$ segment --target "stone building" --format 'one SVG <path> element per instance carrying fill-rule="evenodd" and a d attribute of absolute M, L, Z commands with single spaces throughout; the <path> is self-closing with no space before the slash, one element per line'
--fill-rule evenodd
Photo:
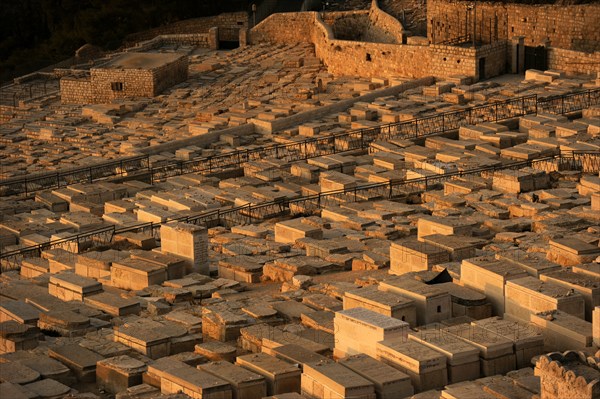
<path fill-rule="evenodd" d="M 170 87 L 186 80 L 188 75 L 188 56 L 180 53 L 142 53 L 132 52 L 122 54 L 99 66 L 90 69 L 89 77 L 81 77 L 65 76 L 60 81 L 60 91 L 62 103 L 69 104 L 108 103 L 113 100 L 122 98 L 153 97 Z"/>

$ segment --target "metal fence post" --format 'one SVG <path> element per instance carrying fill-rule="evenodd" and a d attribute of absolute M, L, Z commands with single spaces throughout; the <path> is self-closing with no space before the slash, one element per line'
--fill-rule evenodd
<path fill-rule="evenodd" d="M 418 136 L 418 123 L 419 119 L 417 117 L 415 120 L 415 138 L 419 137 Z"/>

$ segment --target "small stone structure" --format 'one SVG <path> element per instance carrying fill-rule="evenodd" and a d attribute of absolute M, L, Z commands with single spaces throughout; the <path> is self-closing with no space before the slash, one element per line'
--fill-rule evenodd
<path fill-rule="evenodd" d="M 115 99 L 145 97 L 154 97 L 170 87 L 186 80 L 188 75 L 188 56 L 180 53 L 141 53 L 133 52 L 120 55 L 103 65 L 91 68 L 89 78 L 66 76 L 61 79 L 60 84 L 61 102 L 67 104 L 108 103 Z"/>

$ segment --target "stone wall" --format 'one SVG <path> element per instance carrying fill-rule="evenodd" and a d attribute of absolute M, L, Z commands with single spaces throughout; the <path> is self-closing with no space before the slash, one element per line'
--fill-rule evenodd
<path fill-rule="evenodd" d="M 79 104 L 94 103 L 91 87 L 91 81 L 87 78 L 63 77 L 60 81 L 61 102 L 64 104 Z"/>
<path fill-rule="evenodd" d="M 548 48 L 548 68 L 561 70 L 569 74 L 585 74 L 594 75 L 600 71 L 600 52 L 588 53 L 556 48 Z"/>
<path fill-rule="evenodd" d="M 332 27 L 324 23 L 318 13 L 301 13 L 274 14 L 250 31 L 250 43 L 257 43 L 265 41 L 278 43 L 313 42 L 316 54 L 328 68 L 329 72 L 340 75 L 373 77 L 390 76 L 400 76 L 412 78 L 418 78 L 427 76 L 446 77 L 453 75 L 466 75 L 478 78 L 478 59 L 486 56 L 486 77 L 495 76 L 504 72 L 506 61 L 506 43 L 496 43 L 478 48 L 440 45 L 423 46 L 386 43 L 377 43 L 362 41 L 340 40 L 335 38 Z M 339 20 L 344 13 L 336 13 L 335 20 Z M 325 18 L 333 19 L 326 13 Z M 357 13 L 349 13 L 350 17 Z"/>
<path fill-rule="evenodd" d="M 477 60 L 476 50 L 469 48 L 437 45 L 433 46 L 420 46 L 338 40 L 333 38 L 331 30 L 324 24 L 316 14 L 314 40 L 316 54 L 324 63 L 332 74 L 370 77 L 381 76 L 400 76 L 412 78 L 418 78 L 428 76 L 445 77 L 458 74 L 476 77 Z"/>
<path fill-rule="evenodd" d="M 596 379 L 588 382 L 583 374 L 585 368 L 587 367 L 598 370 L 598 366 L 587 362 L 586 355 L 582 352 L 568 351 L 562 354 L 556 352 L 541 356 L 536 364 L 534 374 L 540 377 L 540 399 L 555 399 L 570 398 L 591 399 L 600 397 L 600 381 Z M 568 363 L 575 363 L 577 368 L 567 366 Z M 580 371 L 571 371 L 578 368 Z"/>
<path fill-rule="evenodd" d="M 362 10 L 342 12 L 328 12 L 322 13 L 322 18 L 323 22 L 331 27 L 334 37 L 343 40 L 351 40 L 382 43 L 399 44 L 403 43 L 404 29 L 401 23 L 396 19 L 379 8 L 377 0 L 373 0 L 369 10 Z"/>
<path fill-rule="evenodd" d="M 176 34 L 160 35 L 148 40 L 136 43 L 134 46 L 126 48 L 122 51 L 127 52 L 145 52 L 159 48 L 165 45 L 190 45 L 207 48 L 208 46 L 208 33 L 196 33 L 192 34 Z"/>
<path fill-rule="evenodd" d="M 248 14 L 245 12 L 239 12 L 235 13 L 224 13 L 217 16 L 190 19 L 159 27 L 142 32 L 136 33 L 128 36 L 125 41 L 129 45 L 138 42 L 148 40 L 160 35 L 174 35 L 201 33 L 207 33 L 211 27 L 219 27 L 228 28 L 233 27 L 244 28 L 248 28 Z"/>
<path fill-rule="evenodd" d="M 188 74 L 188 56 L 183 56 L 171 63 L 164 65 L 153 70 L 153 97 L 161 93 L 166 89 L 187 80 Z"/>
<path fill-rule="evenodd" d="M 368 28 L 369 22 L 369 10 L 357 10 L 359 11 L 337 12 L 327 12 L 322 14 L 323 21 L 330 27 L 335 38 L 343 40 L 362 40 Z"/>
<path fill-rule="evenodd" d="M 369 12 L 369 26 L 368 24 L 364 40 L 374 42 L 389 43 L 402 44 L 403 42 L 404 29 L 401 23 L 395 18 L 380 9 L 377 0 L 373 0 Z"/>
<path fill-rule="evenodd" d="M 507 72 L 507 61 L 508 45 L 506 41 L 501 41 L 482 46 L 477 49 L 476 53 L 477 63 L 481 58 L 485 58 L 485 77 L 491 77 L 503 74 Z M 476 68 L 477 72 L 476 77 L 477 81 L 482 78 L 481 73 L 477 64 Z"/>
<path fill-rule="evenodd" d="M 91 90 L 93 94 L 93 103 L 108 103 L 115 99 L 121 98 L 144 97 L 152 97 L 154 92 L 153 74 L 151 70 L 133 69 L 102 69 L 96 68 L 91 70 Z M 112 83 L 122 83 L 122 90 L 112 90 Z"/>
<path fill-rule="evenodd" d="M 305 13 L 281 13 L 273 14 L 250 30 L 249 41 L 252 44 L 264 42 L 277 43 L 297 43 L 304 42 L 311 43 L 314 27 L 315 12 L 307 12 Z"/>
<path fill-rule="evenodd" d="M 560 5 L 533 5 L 497 2 L 478 2 L 474 11 L 467 9 L 473 2 L 460 0 L 428 0 L 427 8 L 428 37 L 432 43 L 436 43 L 473 33 L 474 21 L 477 40 L 486 43 L 498 40 L 509 40 L 516 36 L 525 36 L 525 46 L 535 46 L 544 45 L 548 40 L 551 47 L 582 51 L 600 50 L 600 30 L 597 25 L 600 20 L 600 3 L 568 6 Z"/>

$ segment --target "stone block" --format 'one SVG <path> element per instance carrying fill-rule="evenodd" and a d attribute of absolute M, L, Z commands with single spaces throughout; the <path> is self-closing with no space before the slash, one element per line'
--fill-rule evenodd
<path fill-rule="evenodd" d="M 211 362 L 198 365 L 197 368 L 201 370 L 216 376 L 228 382 L 232 389 L 232 397 L 238 399 L 261 399 L 267 395 L 267 388 L 265 378 L 242 367 L 225 361 Z"/>
<path fill-rule="evenodd" d="M 335 313 L 334 323 L 335 339 L 335 348 L 338 356 L 353 355 L 363 353 L 373 357 L 376 357 L 376 343 L 385 339 L 400 337 L 406 339 L 409 328 L 409 323 L 386 316 L 364 308 L 357 307 L 341 311 Z"/>
<path fill-rule="evenodd" d="M 398 319 L 409 323 L 410 327 L 416 327 L 417 323 L 416 316 L 416 307 L 413 300 L 404 297 L 396 293 L 379 290 L 377 287 L 371 287 L 367 286 L 357 290 L 345 291 L 343 299 L 343 309 L 345 310 L 357 307 L 368 309 L 386 316 Z"/>
<path fill-rule="evenodd" d="M 376 399 L 374 384 L 365 378 L 342 365 L 331 360 L 325 360 L 320 362 L 305 364 L 301 378 L 301 389 L 303 394 L 309 397 L 324 398 L 341 398 Z"/>
<path fill-rule="evenodd" d="M 103 360 L 104 357 L 77 344 L 67 344 L 67 345 L 51 347 L 48 351 L 48 356 L 59 361 L 73 371 L 79 381 L 86 382 L 94 382 L 96 378 L 96 372 L 97 362 Z"/>
<path fill-rule="evenodd" d="M 490 257 L 477 257 L 463 260 L 461 264 L 461 283 L 484 294 L 492 304 L 494 314 L 502 316 L 505 311 L 505 285 L 508 280 L 526 277 L 527 275 L 526 271 L 509 262 L 495 259 Z"/>
<path fill-rule="evenodd" d="M 384 291 L 395 293 L 414 301 L 417 312 L 417 325 L 422 325 L 445 320 L 451 317 L 452 311 L 452 304 L 450 294 L 434 285 L 428 285 L 422 282 L 401 277 L 402 276 L 395 276 L 380 282 L 379 288 Z"/>
<path fill-rule="evenodd" d="M 175 222 L 161 225 L 161 249 L 163 253 L 178 255 L 186 260 L 186 267 L 188 272 L 198 272 L 202 274 L 208 275 L 208 230 L 204 227 L 185 223 Z"/>
<path fill-rule="evenodd" d="M 275 395 L 290 392 L 300 392 L 301 380 L 301 370 L 295 366 L 276 358 L 263 353 L 257 354 L 253 354 L 238 356 L 236 360 L 236 364 L 264 377 L 267 384 L 267 395 Z"/>
<path fill-rule="evenodd" d="M 505 312 L 512 317 L 528 322 L 531 314 L 535 314 L 547 311 L 560 310 L 585 320 L 585 304 L 583 296 L 555 284 L 541 281 L 533 277 L 529 276 L 524 278 L 514 279 L 506 282 L 505 291 L 506 298 L 505 303 L 506 305 Z"/>
<path fill-rule="evenodd" d="M 452 335 L 440 328 L 433 327 L 421 329 L 417 332 L 411 332 L 408 337 L 411 340 L 422 344 L 446 356 L 448 371 L 448 383 L 453 384 L 460 382 L 477 379 L 480 375 L 479 349 L 474 346 Z"/>
<path fill-rule="evenodd" d="M 438 389 L 448 384 L 446 357 L 442 354 L 420 343 L 411 340 L 399 339 L 383 340 L 377 343 L 377 359 L 378 359 L 408 375 L 416 392 L 423 392 L 432 389 Z"/>
<path fill-rule="evenodd" d="M 450 261 L 449 253 L 443 249 L 426 243 L 415 240 L 404 240 L 400 241 L 392 242 L 390 248 L 390 273 L 400 275 L 410 272 L 417 271 L 430 270 L 433 265 Z"/>
<path fill-rule="evenodd" d="M 167 271 L 165 267 L 157 264 L 149 263 L 140 259 L 129 258 L 129 259 L 121 260 L 112 264 L 111 273 L 111 284 L 118 288 L 129 290 L 141 290 L 152 285 L 161 285 L 167 278 Z"/>
<path fill-rule="evenodd" d="M 97 362 L 96 373 L 96 382 L 99 388 L 111 393 L 116 394 L 125 390 L 130 387 L 138 385 L 142 383 L 142 375 L 147 369 L 146 364 L 136 359 L 124 355 L 105 359 Z"/>
<path fill-rule="evenodd" d="M 304 238 L 322 239 L 323 235 L 323 231 L 319 228 L 304 222 L 300 219 L 293 219 L 288 221 L 276 223 L 275 226 L 275 242 L 295 244 L 297 239 Z"/>
<path fill-rule="evenodd" d="M 97 294 L 103 292 L 102 284 L 93 279 L 83 277 L 73 273 L 59 273 L 50 277 L 48 288 L 49 294 L 54 296 L 64 301 L 70 301 L 74 300 L 79 301 L 83 301 L 85 297 Z"/>
<path fill-rule="evenodd" d="M 344 358 L 338 360 L 339 363 L 372 382 L 378 399 L 387 399 L 402 398 L 411 396 L 415 393 L 408 375 L 390 366 L 367 355 L 362 354 Z"/>

